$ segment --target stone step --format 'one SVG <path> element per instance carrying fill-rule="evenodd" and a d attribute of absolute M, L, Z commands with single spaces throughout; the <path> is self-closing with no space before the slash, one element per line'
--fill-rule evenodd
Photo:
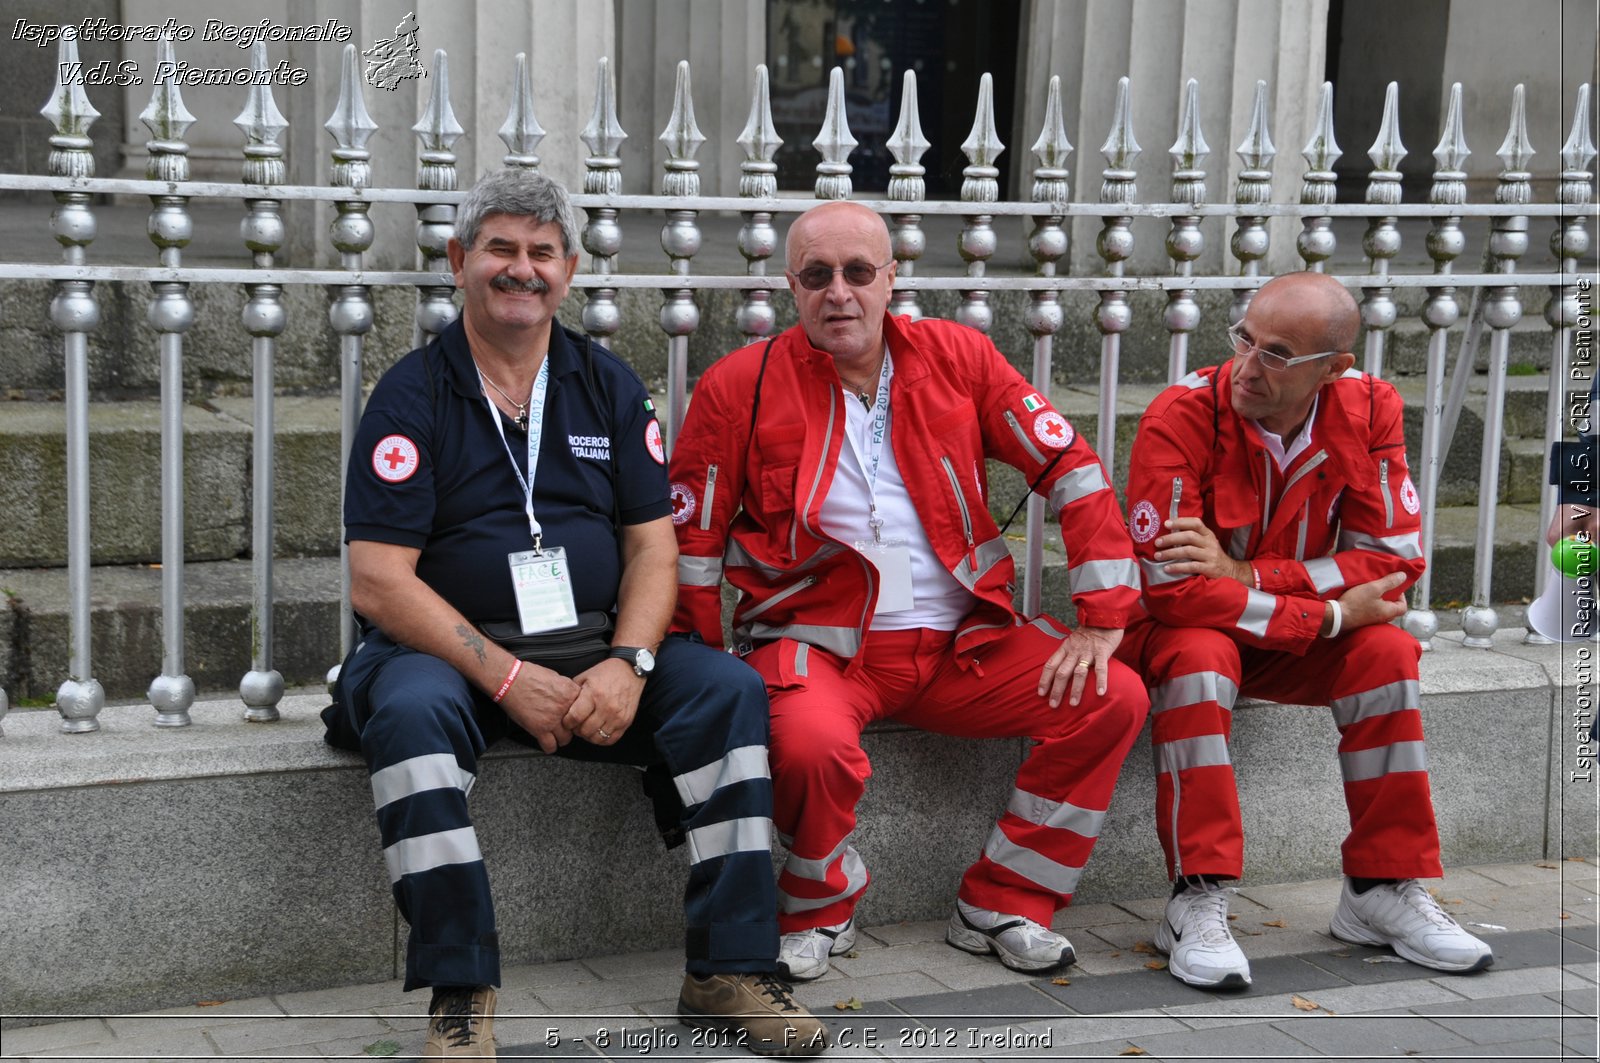
<path fill-rule="evenodd" d="M 160 560 L 160 416 L 157 402 L 139 401 L 90 403 L 91 551 L 95 564 L 155 563 Z M 58 401 L 0 402 L 0 491 L 0 569 L 66 564 L 65 412 Z M 186 556 L 193 562 L 249 556 L 251 547 L 252 409 L 247 397 L 196 398 L 184 405 Z M 285 558 L 336 555 L 341 537 L 338 401 L 330 396 L 284 396 L 276 398 L 275 556 Z M 1545 478 L 1543 436 L 1547 376 L 1509 378 L 1498 497 L 1502 503 L 1536 503 Z M 1484 399 L 1481 377 L 1470 390 L 1438 493 L 1441 506 L 1473 505 L 1477 502 Z M 1141 413 L 1160 390 L 1160 385 L 1131 383 L 1121 386 L 1112 482 L 1125 485 L 1129 451 Z M 1097 438 L 1099 389 L 1080 385 L 1057 385 L 1051 398 L 1087 439 Z M 1002 463 L 989 463 L 990 501 L 997 520 L 1004 520 L 1027 489 L 1022 476 Z M 1421 454 L 1423 383 L 1411 377 L 1396 382 L 1406 400 L 1408 452 L 1414 462 Z"/>
<path fill-rule="evenodd" d="M 66 675 L 70 654 L 68 577 L 65 568 L 0 570 L 0 687 L 17 703 L 49 704 Z M 111 698 L 143 698 L 162 661 L 159 568 L 143 565 L 96 567 L 91 576 L 91 651 L 93 672 Z M 251 562 L 224 559 L 185 566 L 185 669 L 199 690 L 232 691 L 251 666 Z M 278 560 L 274 570 L 274 664 L 290 686 L 318 685 L 340 657 L 338 630 L 340 579 L 336 557 Z M 1532 595 L 1535 566 L 1542 554 L 1537 506 L 1503 505 L 1498 508 L 1493 598 L 1514 603 Z M 1433 597 L 1436 608 L 1471 598 L 1477 512 L 1471 508 L 1441 509 L 1433 568 Z M 1061 545 L 1052 528 L 1046 530 L 1043 599 L 1047 610 L 1071 620 Z M 1020 569 L 1024 547 L 1019 520 L 1010 544 Z"/>

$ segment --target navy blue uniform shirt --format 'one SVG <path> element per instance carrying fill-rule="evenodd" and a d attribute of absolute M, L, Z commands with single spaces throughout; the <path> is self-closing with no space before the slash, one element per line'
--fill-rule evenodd
<path fill-rule="evenodd" d="M 417 576 L 472 622 L 518 620 L 507 556 L 533 547 L 522 491 L 492 417 L 499 417 L 515 464 L 526 474 L 527 435 L 485 401 L 459 318 L 428 346 L 410 352 L 383 375 L 367 403 L 350 455 L 344 504 L 345 539 L 376 541 L 421 549 Z M 614 611 L 621 570 L 613 513 L 622 524 L 642 524 L 670 513 L 664 449 L 648 393 L 635 372 L 615 354 L 557 325 L 550 333 L 550 371 L 540 453 L 533 487 L 535 514 L 542 527 L 543 545 L 566 548 L 578 611 Z"/>

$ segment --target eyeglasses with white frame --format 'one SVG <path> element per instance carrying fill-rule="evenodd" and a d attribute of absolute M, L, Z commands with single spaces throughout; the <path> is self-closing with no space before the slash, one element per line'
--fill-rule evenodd
<path fill-rule="evenodd" d="M 1259 346 L 1237 325 L 1231 325 L 1226 331 L 1233 347 L 1235 357 L 1242 358 L 1253 354 L 1265 369 L 1281 372 L 1298 365 L 1344 353 L 1339 351 L 1328 351 L 1301 356 L 1287 357 L 1267 350 Z"/>

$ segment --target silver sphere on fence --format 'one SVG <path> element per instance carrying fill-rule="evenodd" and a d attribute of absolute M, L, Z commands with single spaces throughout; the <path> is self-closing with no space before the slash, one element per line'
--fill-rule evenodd
<path fill-rule="evenodd" d="M 150 703 L 156 710 L 155 725 L 162 727 L 175 727 L 188 726 L 191 722 L 188 710 L 195 701 L 195 685 L 187 675 L 174 676 L 160 675 L 151 682 L 147 696 Z"/>
<path fill-rule="evenodd" d="M 97 731 L 101 728 L 97 718 L 105 703 L 105 693 L 100 683 L 93 678 L 86 681 L 68 680 L 62 683 L 57 692 L 56 705 L 63 721 L 60 729 L 65 733 L 87 733 Z"/>
<path fill-rule="evenodd" d="M 270 722 L 279 719 L 279 711 L 276 707 L 283 697 L 285 685 L 282 675 L 276 670 L 251 670 L 241 680 L 239 689 L 241 699 L 246 706 L 244 719 L 249 722 Z"/>

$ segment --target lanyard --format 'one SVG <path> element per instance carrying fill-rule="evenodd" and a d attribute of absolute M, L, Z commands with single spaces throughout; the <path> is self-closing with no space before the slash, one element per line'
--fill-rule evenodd
<path fill-rule="evenodd" d="M 875 487 L 888 432 L 890 380 L 892 376 L 892 364 L 889 352 L 885 349 L 876 400 L 870 412 L 867 452 L 864 456 L 854 432 L 846 430 L 846 437 L 866 480 L 869 496 L 869 525 L 875 542 L 881 543 L 881 532 L 884 522 L 876 510 Z"/>
<path fill-rule="evenodd" d="M 526 478 L 516 462 L 506 437 L 500 413 L 489 397 L 479 369 L 480 384 L 491 419 L 500 437 L 525 498 L 525 507 L 535 551 L 542 550 L 542 529 L 535 516 L 532 485 L 534 481 L 542 440 L 542 427 L 549 374 L 549 357 L 547 353 L 538 371 L 529 400 L 528 409 L 527 472 Z"/>

